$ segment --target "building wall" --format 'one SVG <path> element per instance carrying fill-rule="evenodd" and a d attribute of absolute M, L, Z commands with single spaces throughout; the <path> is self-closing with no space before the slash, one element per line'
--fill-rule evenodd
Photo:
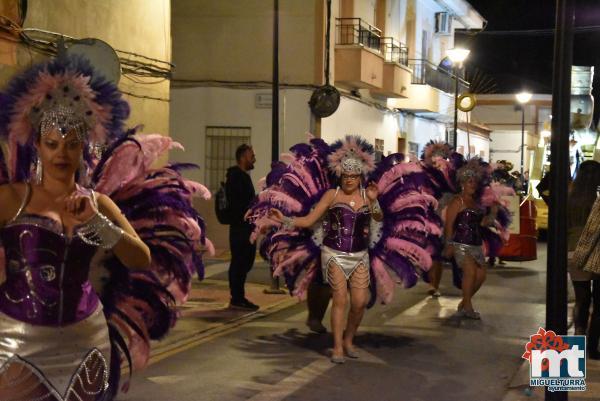
<path fill-rule="evenodd" d="M 24 27 L 40 29 L 63 34 L 77 38 L 99 38 L 114 48 L 165 61 L 171 61 L 170 6 L 169 0 L 154 0 L 150 2 L 143 0 L 88 0 L 83 2 L 78 0 L 29 0 Z M 167 135 L 169 126 L 169 102 L 141 98 L 125 95 L 131 106 L 132 112 L 128 123 L 132 126 L 143 123 L 147 132 L 159 132 Z M 149 85 L 137 83 L 122 76 L 119 86 L 122 90 L 142 96 L 155 97 L 168 100 L 170 95 L 169 81 L 163 81 Z M 4 85 L 15 72 L 43 57 L 20 45 L 15 50 L 14 65 L 0 64 L 0 84 Z"/>
<path fill-rule="evenodd" d="M 406 135 L 407 141 L 418 145 L 417 153 L 413 155 L 419 159 L 425 145 L 432 140 L 439 141 L 445 139 L 445 124 L 439 122 L 431 119 L 420 118 L 413 115 L 408 114 L 403 117 L 403 136 Z"/>
<path fill-rule="evenodd" d="M 452 36 L 442 36 L 435 34 L 435 13 L 443 10 L 434 0 L 419 0 L 416 4 L 416 16 L 415 43 L 413 45 L 415 49 L 415 58 L 428 60 L 437 65 L 445 55 L 445 51 L 451 47 L 452 42 Z M 422 50 L 423 37 L 426 37 L 427 43 L 427 49 L 425 55 Z"/>
<path fill-rule="evenodd" d="M 407 43 L 407 0 L 387 0 L 386 5 L 387 8 L 386 13 L 386 29 L 385 36 L 391 36 L 395 38 L 406 45 Z"/>
<path fill-rule="evenodd" d="M 343 97 L 337 111 L 331 116 L 321 120 L 321 137 L 326 141 L 331 143 L 337 139 L 342 138 L 346 135 L 359 135 L 374 144 L 375 139 L 384 139 L 384 155 L 397 152 L 397 139 L 400 133 L 399 124 L 399 113 L 395 113 L 380 110 L 355 100 Z"/>
<path fill-rule="evenodd" d="M 179 0 L 173 2 L 173 45 L 174 59 L 178 66 L 174 76 L 176 81 L 234 81 L 239 82 L 272 81 L 273 23 L 274 10 L 272 1 L 258 0 L 244 0 L 242 5 L 239 0 Z M 319 0 L 279 0 L 279 42 L 280 82 L 291 84 L 312 84 L 314 80 L 316 11 L 316 5 Z"/>
<path fill-rule="evenodd" d="M 251 143 L 254 149 L 257 161 L 250 174 L 258 192 L 258 181 L 266 175 L 270 169 L 271 157 L 271 108 L 256 108 L 255 98 L 256 94 L 270 94 L 270 89 L 254 89 L 250 90 L 213 87 L 205 88 L 178 88 L 172 90 L 171 136 L 185 147 L 185 152 L 171 152 L 171 160 L 197 163 L 201 169 L 187 172 L 186 176 L 203 183 L 207 182 L 205 157 L 206 159 L 205 135 L 207 126 L 238 126 L 251 127 Z M 307 133 L 310 129 L 310 111 L 307 104 L 311 92 L 303 89 L 285 89 L 280 92 L 279 118 L 280 126 L 280 152 L 287 151 L 292 145 L 307 140 Z M 195 205 L 207 222 L 207 234 L 219 249 L 228 248 L 227 227 L 219 224 L 214 214 L 214 201 L 207 202 L 199 200 Z"/>
<path fill-rule="evenodd" d="M 492 146 L 490 150 L 492 161 L 505 160 L 512 162 L 514 166 L 513 170 L 520 170 L 521 150 L 521 130 L 496 130 L 491 133 L 490 137 L 492 141 Z M 529 149 L 533 150 L 537 147 L 537 143 L 532 140 L 532 136 L 526 132 L 526 149 L 524 155 L 524 169 L 525 171 L 529 170 L 530 160 L 531 155 Z"/>
<path fill-rule="evenodd" d="M 199 164 L 202 168 L 205 162 L 205 136 L 206 126 L 244 126 L 251 127 L 251 142 L 257 156 L 257 162 L 251 175 L 255 183 L 267 174 L 270 168 L 271 158 L 271 108 L 256 108 L 255 98 L 256 94 L 270 94 L 270 89 L 235 89 L 215 87 L 198 88 L 176 88 L 172 92 L 171 136 L 187 148 L 185 154 L 173 153 L 173 157 Z M 307 103 L 312 92 L 301 89 L 285 89 L 280 92 L 279 118 L 280 126 L 280 153 L 287 151 L 293 144 L 307 140 L 306 134 L 310 129 L 310 111 Z M 190 177 L 205 183 L 204 171 L 190 172 Z"/>
<path fill-rule="evenodd" d="M 354 17 L 363 19 L 367 23 L 373 26 L 376 26 L 375 21 L 375 16 L 376 0 L 354 0 Z"/>
<path fill-rule="evenodd" d="M 481 95 L 480 103 L 471 111 L 472 121 L 483 124 L 492 129 L 490 152 L 491 161 L 508 160 L 512 162 L 515 170 L 520 170 L 522 121 L 522 111 L 516 108 L 516 102 L 513 94 Z M 524 140 L 526 148 L 524 155 L 524 171 L 530 170 L 531 163 L 535 163 L 537 170 L 544 161 L 534 159 L 534 152 L 540 141 L 540 135 L 545 123 L 549 123 L 550 119 L 551 108 L 543 102 L 550 102 L 550 95 L 534 95 L 530 104 L 524 106 L 525 113 Z M 501 104 L 507 102 L 511 104 Z M 541 152 L 537 157 L 541 157 Z"/>
<path fill-rule="evenodd" d="M 469 157 L 481 157 L 484 161 L 489 161 L 490 153 L 490 140 L 486 137 L 477 134 L 471 133 L 467 134 L 467 132 L 459 130 L 457 141 L 457 149 L 462 155 Z M 470 147 L 474 148 L 474 152 L 470 152 Z"/>

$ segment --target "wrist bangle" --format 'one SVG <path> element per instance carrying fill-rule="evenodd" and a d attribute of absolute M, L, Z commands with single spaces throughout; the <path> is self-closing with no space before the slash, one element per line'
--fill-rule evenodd
<path fill-rule="evenodd" d="M 100 247 L 104 249 L 111 249 L 116 245 L 123 235 L 124 231 L 105 216 L 99 212 L 80 227 L 77 234 L 82 241 L 88 245 Z"/>
<path fill-rule="evenodd" d="M 379 214 L 383 211 L 382 210 L 378 201 L 379 200 L 376 200 L 372 203 L 371 208 L 371 213 L 374 214 Z"/>
<path fill-rule="evenodd" d="M 288 229 L 286 230 L 291 230 L 295 227 L 294 223 L 294 219 L 291 217 L 287 217 L 287 216 L 283 218 L 282 224 L 283 228 Z"/>

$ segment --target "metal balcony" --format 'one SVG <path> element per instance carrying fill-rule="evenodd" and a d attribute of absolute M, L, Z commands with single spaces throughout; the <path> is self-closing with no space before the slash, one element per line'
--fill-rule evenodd
<path fill-rule="evenodd" d="M 412 80 L 412 84 L 428 85 L 443 91 L 447 93 L 454 94 L 455 90 L 455 75 L 447 70 L 440 68 L 434 64 L 426 60 L 416 59 L 412 59 L 407 62 L 409 66 L 413 71 Z M 459 77 L 458 90 L 461 93 L 468 91 L 470 86 L 470 83 Z"/>
<path fill-rule="evenodd" d="M 380 53 L 382 52 L 382 32 L 377 28 L 369 24 L 360 18 L 336 18 L 336 45 L 361 45 Z"/>

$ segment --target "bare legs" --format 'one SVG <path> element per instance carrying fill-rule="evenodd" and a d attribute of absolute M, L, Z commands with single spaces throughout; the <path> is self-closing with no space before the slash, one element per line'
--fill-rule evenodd
<path fill-rule="evenodd" d="M 368 268 L 361 264 L 353 273 L 349 281 L 350 286 L 351 302 L 346 328 L 343 337 L 343 346 L 349 355 L 354 353 L 353 339 L 362 320 L 368 300 L 369 272 Z"/>
<path fill-rule="evenodd" d="M 308 286 L 307 295 L 308 317 L 306 323 L 310 330 L 317 333 L 325 333 L 327 329 L 323 326 L 322 321 L 327 309 L 331 295 L 331 288 L 325 284 L 313 282 Z"/>
<path fill-rule="evenodd" d="M 465 257 L 463 265 L 461 267 L 463 272 L 462 285 L 463 299 L 459 305 L 459 309 L 463 309 L 467 314 L 475 312 L 472 303 L 472 298 L 481 287 L 486 278 L 486 270 L 483 266 L 479 266 L 471 256 Z"/>
<path fill-rule="evenodd" d="M 427 292 L 431 295 L 435 296 L 439 296 L 439 286 L 441 281 L 442 273 L 442 263 L 439 261 L 433 261 L 430 269 L 428 275 L 430 282 L 430 290 Z"/>
<path fill-rule="evenodd" d="M 342 270 L 338 265 L 331 263 L 327 270 L 327 278 L 332 290 L 332 298 L 331 325 L 334 339 L 333 358 L 342 359 L 344 354 L 344 348 L 349 353 L 353 353 L 353 339 L 362 319 L 368 298 L 369 272 L 367 267 L 362 264 L 356 267 L 348 282 Z M 350 287 L 350 310 L 347 323 L 344 331 L 344 321 L 348 291 L 348 287 Z"/>

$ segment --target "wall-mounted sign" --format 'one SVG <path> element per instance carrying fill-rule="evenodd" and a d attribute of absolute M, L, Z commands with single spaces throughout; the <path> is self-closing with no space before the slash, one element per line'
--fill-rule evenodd
<path fill-rule="evenodd" d="M 268 93 L 259 93 L 255 94 L 255 107 L 258 108 L 271 108 L 272 106 L 272 94 Z"/>

